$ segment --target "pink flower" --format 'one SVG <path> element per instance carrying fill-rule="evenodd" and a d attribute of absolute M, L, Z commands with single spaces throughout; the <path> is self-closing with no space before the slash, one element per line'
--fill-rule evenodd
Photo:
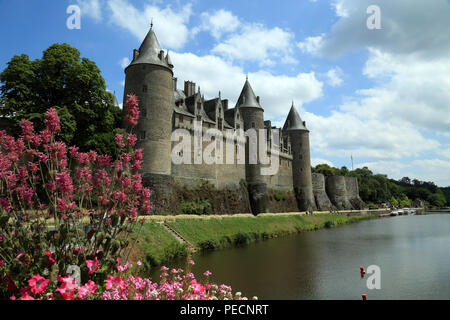
<path fill-rule="evenodd" d="M 118 147 L 120 148 L 124 148 L 125 146 L 125 145 L 123 141 L 123 135 L 119 133 L 116 133 L 115 137 L 115 141 Z"/>
<path fill-rule="evenodd" d="M 60 293 L 62 296 L 64 300 L 73 300 L 74 298 L 74 293 L 77 287 L 76 280 L 75 280 L 68 275 L 64 277 L 58 276 L 58 281 L 62 282 L 61 286 L 57 289 L 55 291 Z"/>
<path fill-rule="evenodd" d="M 137 141 L 137 138 L 135 134 L 129 134 L 127 137 L 127 145 L 131 147 L 134 147 Z"/>
<path fill-rule="evenodd" d="M 34 129 L 33 123 L 27 120 L 23 120 L 20 122 L 20 126 L 22 130 L 22 135 L 26 141 L 30 141 L 34 135 L 33 133 Z"/>
<path fill-rule="evenodd" d="M 45 254 L 48 258 L 50 266 L 51 265 L 56 261 L 53 257 L 51 252 L 50 251 L 46 251 Z"/>
<path fill-rule="evenodd" d="M 192 265 L 195 265 L 195 262 L 193 260 L 189 260 L 188 263 Z"/>
<path fill-rule="evenodd" d="M 89 280 L 85 285 L 78 288 L 78 298 L 82 299 L 82 300 L 86 299 L 86 297 L 90 295 L 94 295 L 96 290 L 97 290 L 97 286 L 93 281 Z"/>
<path fill-rule="evenodd" d="M 115 276 L 109 275 L 106 281 L 106 289 L 110 290 L 111 289 L 116 289 L 120 290 L 124 288 L 125 287 L 125 283 L 121 277 L 119 276 L 113 277 Z"/>
<path fill-rule="evenodd" d="M 46 115 L 45 122 L 46 126 L 50 133 L 58 133 L 60 130 L 60 120 L 58 116 L 57 112 L 55 108 L 51 108 L 47 110 Z"/>
<path fill-rule="evenodd" d="M 211 272 L 207 270 L 207 271 L 203 273 L 206 277 L 209 277 L 212 273 Z"/>
<path fill-rule="evenodd" d="M 94 260 L 86 260 L 86 264 L 89 270 L 88 274 L 92 274 L 98 271 L 100 267 L 100 264 L 97 258 L 96 256 Z"/>
<path fill-rule="evenodd" d="M 26 292 L 18 299 L 16 300 L 38 300 L 40 299 L 36 299 L 29 295 L 28 292 Z"/>
<path fill-rule="evenodd" d="M 126 110 L 127 113 L 124 119 L 124 121 L 134 127 L 135 126 L 137 125 L 139 117 L 139 110 L 138 105 L 137 96 L 133 95 L 127 95 Z"/>
<path fill-rule="evenodd" d="M 32 293 L 39 294 L 45 292 L 45 290 L 50 280 L 44 278 L 38 274 L 37 274 L 27 281 L 30 287 Z"/>
<path fill-rule="evenodd" d="M 62 193 L 64 195 L 72 196 L 73 192 L 73 185 L 72 180 L 68 172 L 59 172 L 61 173 L 57 173 L 56 180 L 58 188 Z"/>

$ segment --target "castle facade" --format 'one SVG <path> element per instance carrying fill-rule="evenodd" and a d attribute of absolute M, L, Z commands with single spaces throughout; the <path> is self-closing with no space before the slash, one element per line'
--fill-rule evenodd
<path fill-rule="evenodd" d="M 182 90 L 178 88 L 177 79 L 174 75 L 174 66 L 169 55 L 162 50 L 152 27 L 139 48 L 133 51 L 133 59 L 125 71 L 124 106 L 127 94 L 134 94 L 138 96 L 140 108 L 140 119 L 135 131 L 138 137 L 137 148 L 144 148 L 144 162 L 142 168 L 144 180 L 157 194 L 171 192 L 170 187 L 174 182 L 188 186 L 199 180 L 208 181 L 219 190 L 225 188 L 238 188 L 242 180 L 246 182 L 252 213 L 257 214 L 267 211 L 268 189 L 294 191 L 299 211 L 328 210 L 334 206 L 340 208 L 353 208 L 350 200 L 359 198 L 357 187 L 353 178 L 333 177 L 329 181 L 321 175 L 311 174 L 309 131 L 293 104 L 282 129 L 272 126 L 271 121 L 264 121 L 264 110 L 261 105 L 260 97 L 255 95 L 248 78 L 245 83 L 235 106 L 231 108 L 227 99 L 222 99 L 220 91 L 217 98 L 206 100 L 200 89 L 194 82 L 186 81 Z M 255 163 L 249 161 L 249 145 L 245 144 L 246 161 L 242 163 L 238 161 L 238 140 L 233 148 L 234 162 L 214 163 L 195 162 L 203 156 L 197 153 L 206 151 L 211 145 L 211 141 L 197 140 L 193 132 L 200 129 L 203 135 L 211 128 L 223 133 L 251 129 L 260 130 L 265 128 L 267 133 L 264 138 L 269 156 L 277 146 L 279 166 L 277 173 L 270 175 L 261 175 L 262 169 L 266 167 L 258 153 Z M 186 132 L 190 132 L 190 145 L 197 145 L 201 148 L 176 149 L 178 141 L 172 141 L 172 133 L 179 128 Z M 172 160 L 174 152 L 176 156 L 191 159 L 188 163 L 174 164 Z M 220 157 L 225 158 L 225 148 L 218 149 L 221 153 Z M 226 145 L 225 134 L 219 138 Z"/>

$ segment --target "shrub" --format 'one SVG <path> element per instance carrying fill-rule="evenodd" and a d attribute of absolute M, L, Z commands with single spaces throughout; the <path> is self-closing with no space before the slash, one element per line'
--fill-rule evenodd
<path fill-rule="evenodd" d="M 284 191 L 278 190 L 274 192 L 274 197 L 276 201 L 283 201 L 287 199 L 287 195 Z"/>
<path fill-rule="evenodd" d="M 137 137 L 132 134 L 124 135 L 116 133 L 116 142 L 119 156 L 115 159 L 108 155 L 100 155 L 93 151 L 86 153 L 79 152 L 76 146 L 68 147 L 57 139 L 60 132 L 60 122 L 56 109 L 52 108 L 45 113 L 45 129 L 38 133 L 34 132 L 33 124 L 26 120 L 21 121 L 22 135 L 17 139 L 7 135 L 4 131 L 0 131 L 0 290 L 0 296 L 9 296 L 18 292 L 19 288 L 25 287 L 28 279 L 37 274 L 50 277 L 53 284 L 57 282 L 56 275 L 66 275 L 70 266 L 79 266 L 84 281 L 95 268 L 95 279 L 101 281 L 115 266 L 116 258 L 122 254 L 129 244 L 129 235 L 134 227 L 138 214 L 145 214 L 151 211 L 150 191 L 142 186 L 142 180 L 139 172 L 142 161 L 142 149 L 133 150 Z M 136 125 L 139 114 L 136 96 L 128 96 L 125 121 L 132 127 Z M 84 226 L 86 218 L 92 220 L 89 227 Z"/>
<path fill-rule="evenodd" d="M 197 214 L 201 215 L 204 214 L 206 215 L 211 213 L 211 205 L 209 201 L 210 200 L 198 200 L 196 201 L 183 201 L 180 205 L 180 211 L 184 214 Z"/>

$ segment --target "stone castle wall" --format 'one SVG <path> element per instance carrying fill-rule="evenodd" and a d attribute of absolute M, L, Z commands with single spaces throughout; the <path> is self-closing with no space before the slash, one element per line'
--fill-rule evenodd
<path fill-rule="evenodd" d="M 313 191 L 317 207 L 318 210 L 323 211 L 328 211 L 332 210 L 333 206 L 326 192 L 325 179 L 324 175 L 323 174 L 313 173 L 312 176 Z"/>

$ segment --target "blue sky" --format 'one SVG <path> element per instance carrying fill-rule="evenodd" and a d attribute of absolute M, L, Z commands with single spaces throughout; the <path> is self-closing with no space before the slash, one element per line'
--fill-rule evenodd
<path fill-rule="evenodd" d="M 163 48 L 170 50 L 180 89 L 185 79 L 195 81 L 207 98 L 215 98 L 220 90 L 223 97 L 235 103 L 247 75 L 265 110 L 265 117 L 282 126 L 293 100 L 311 132 L 312 164 L 326 162 L 338 167 L 351 167 L 351 154 L 356 167 L 368 166 L 373 171 L 397 179 L 406 176 L 434 182 L 441 186 L 450 186 L 450 31 L 450 3 L 445 0 L 358 0 L 297 0 L 278 2 L 272 0 L 220 1 L 203 0 L 183 1 L 117 0 L 0 0 L 0 35 L 2 42 L 0 53 L 0 71 L 13 55 L 26 53 L 33 59 L 40 58 L 43 50 L 55 42 L 68 43 L 81 51 L 82 56 L 95 61 L 100 68 L 110 91 L 115 91 L 118 99 L 122 100 L 124 75 L 123 68 L 131 58 L 132 50 L 139 47 L 153 18 L 155 31 Z M 81 8 L 81 30 L 70 30 L 66 27 L 67 7 L 73 3 Z M 371 5 L 378 5 L 381 13 L 381 30 L 367 29 L 367 8 Z"/>

